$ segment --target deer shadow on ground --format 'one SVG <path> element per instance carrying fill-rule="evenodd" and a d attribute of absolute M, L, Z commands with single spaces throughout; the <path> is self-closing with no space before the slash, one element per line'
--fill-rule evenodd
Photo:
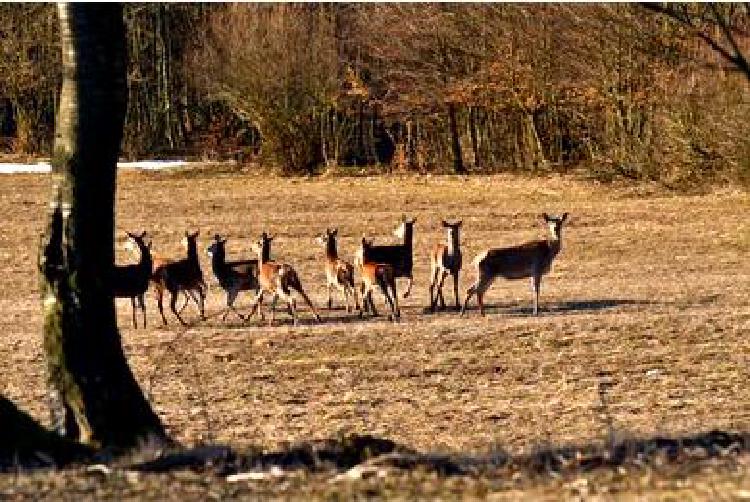
<path fill-rule="evenodd" d="M 576 300 L 546 303 L 540 302 L 539 313 L 542 316 L 549 314 L 562 313 L 578 313 L 593 312 L 631 306 L 640 307 L 660 305 L 665 304 L 662 302 L 633 299 L 613 299 Z M 485 312 L 494 314 L 533 315 L 533 307 L 531 304 L 524 306 L 519 306 L 518 303 L 506 303 L 501 303 L 485 304 Z M 479 311 L 478 306 L 473 305 L 467 308 L 467 312 Z"/>

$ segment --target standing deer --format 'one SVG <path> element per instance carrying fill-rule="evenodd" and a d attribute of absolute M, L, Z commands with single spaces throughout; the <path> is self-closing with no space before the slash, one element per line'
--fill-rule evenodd
<path fill-rule="evenodd" d="M 166 262 L 154 270 L 152 277 L 158 306 L 164 325 L 168 324 L 163 311 L 163 296 L 166 289 L 170 294 L 170 308 L 182 325 L 187 325 L 176 309 L 176 302 L 179 291 L 187 292 L 197 302 L 201 319 L 205 320 L 204 306 L 206 293 L 206 286 L 200 264 L 197 248 L 197 239 L 199 231 L 191 234 L 186 231 L 183 243 L 187 250 L 186 258 L 174 261 Z"/>
<path fill-rule="evenodd" d="M 325 233 L 318 236 L 316 240 L 320 245 L 325 246 L 325 263 L 326 283 L 328 295 L 328 310 L 332 309 L 333 304 L 332 295 L 332 289 L 336 289 L 340 291 L 346 305 L 346 313 L 351 312 L 350 305 L 350 297 L 353 297 L 354 308 L 360 309 L 359 303 L 354 285 L 354 268 L 351 263 L 339 258 L 337 250 L 337 244 L 336 240 L 339 229 L 334 228 L 333 230 L 326 228 Z"/>
<path fill-rule="evenodd" d="M 472 296 L 476 293 L 481 315 L 484 315 L 483 298 L 484 294 L 498 276 L 511 280 L 531 277 L 534 294 L 534 302 L 533 311 L 534 315 L 538 315 L 538 304 L 542 276 L 548 273 L 552 262 L 561 249 L 562 239 L 562 227 L 568 216 L 567 212 L 560 217 L 549 216 L 546 212 L 541 215 L 548 227 L 549 235 L 547 239 L 532 241 L 514 247 L 489 249 L 476 256 L 472 263 L 476 268 L 476 281 L 467 291 L 466 297 L 461 312 L 462 317 Z"/>
<path fill-rule="evenodd" d="M 361 284 L 362 310 L 360 310 L 360 318 L 365 310 L 378 317 L 372 296 L 372 291 L 376 285 L 379 287 L 385 299 L 391 310 L 390 319 L 394 322 L 400 318 L 400 312 L 398 304 L 395 275 L 393 266 L 386 264 L 373 262 L 371 258 L 372 242 L 368 241 L 362 236 L 360 255 L 362 259 L 361 270 L 361 274 L 362 280 Z"/>
<path fill-rule="evenodd" d="M 259 240 L 252 245 L 253 250 L 259 254 L 259 283 L 260 287 L 250 314 L 251 318 L 257 309 L 262 321 L 264 318 L 262 310 L 263 293 L 268 293 L 272 295 L 272 323 L 275 319 L 275 312 L 273 308 L 279 296 L 286 301 L 295 325 L 297 324 L 296 307 L 296 301 L 292 294 L 293 289 L 300 294 L 312 311 L 317 321 L 321 321 L 319 314 L 304 291 L 297 273 L 291 265 L 270 261 L 270 245 L 273 238 L 264 231 Z"/>
<path fill-rule="evenodd" d="M 125 266 L 114 266 L 112 280 L 112 291 L 114 298 L 131 298 L 133 328 L 137 328 L 136 307 L 142 311 L 143 327 L 146 328 L 146 312 L 144 296 L 148 288 L 152 270 L 152 259 L 150 250 L 151 242 L 145 243 L 146 232 L 144 231 L 139 235 L 126 232 L 128 239 L 126 245 L 131 251 L 134 243 L 139 253 L 139 263 Z"/>
<path fill-rule="evenodd" d="M 449 274 L 453 277 L 456 311 L 460 308 L 458 289 L 459 279 L 459 274 L 462 267 L 462 256 L 460 248 L 460 229 L 462 225 L 462 221 L 451 223 L 441 220 L 442 227 L 447 229 L 447 239 L 446 243 L 436 244 L 430 254 L 431 276 L 430 286 L 429 290 L 430 294 L 430 309 L 433 311 L 437 308 L 438 300 L 440 301 L 440 308 L 445 309 L 446 306 L 442 290 L 445 278 Z"/>
<path fill-rule="evenodd" d="M 235 309 L 234 303 L 240 291 L 259 290 L 258 273 L 258 260 L 254 259 L 238 261 L 226 261 L 226 239 L 216 234 L 213 242 L 206 250 L 211 260 L 213 272 L 221 287 L 226 293 L 226 306 L 222 318 L 223 322 L 230 311 L 234 312 L 240 319 L 245 320 L 244 316 Z"/>
<path fill-rule="evenodd" d="M 395 236 L 403 239 L 403 244 L 395 245 L 391 245 L 371 246 L 369 249 L 371 262 L 391 265 L 396 278 L 401 277 L 408 278 L 408 284 L 407 289 L 403 295 L 403 299 L 409 297 L 413 282 L 413 228 L 417 218 L 408 219 L 404 216 L 401 223 L 394 231 Z M 360 249 L 354 261 L 358 265 L 363 262 Z"/>

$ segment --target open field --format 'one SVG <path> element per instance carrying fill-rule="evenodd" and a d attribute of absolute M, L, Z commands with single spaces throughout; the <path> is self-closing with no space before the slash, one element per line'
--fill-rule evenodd
<path fill-rule="evenodd" d="M 118 257 L 125 262 L 124 230 L 149 230 L 159 256 L 182 256 L 179 240 L 186 230 L 201 229 L 200 256 L 210 285 L 206 322 L 200 322 L 192 305 L 184 312 L 192 327 L 183 331 L 168 312 L 169 327 L 162 328 L 152 295 L 147 298 L 149 329 L 131 329 L 129 300 L 117 300 L 123 343 L 132 367 L 170 433 L 183 444 L 214 443 L 274 451 L 293 443 L 356 433 L 386 438 L 418 451 L 474 456 L 526 454 L 551 446 L 597 444 L 634 437 L 687 436 L 712 430 L 750 432 L 750 227 L 748 194 L 725 189 L 701 196 L 678 196 L 643 186 L 632 188 L 597 185 L 567 177 L 413 177 L 269 179 L 231 174 L 121 173 L 117 199 Z M 728 459 L 707 458 L 695 464 L 629 471 L 606 469 L 587 473 L 581 480 L 548 476 L 518 481 L 504 470 L 501 476 L 438 477 L 433 474 L 401 473 L 382 479 L 334 483 L 325 474 L 228 484 L 217 477 L 187 472 L 104 479 L 77 471 L 0 477 L 0 498 L 42 488 L 48 497 L 139 497 L 145 494 L 194 498 L 255 494 L 412 496 L 419 492 L 447 497 L 496 495 L 500 498 L 616 493 L 638 497 L 750 497 L 750 456 L 746 450 Z M 403 322 L 352 318 L 341 309 L 321 312 L 325 322 L 316 326 L 304 306 L 300 306 L 301 326 L 294 328 L 282 310 L 274 327 L 217 318 L 225 299 L 211 273 L 205 249 L 215 231 L 227 236 L 229 257 L 253 256 L 248 245 L 263 229 L 274 233 L 273 258 L 295 264 L 315 305 L 324 306 L 322 250 L 312 239 L 327 226 L 339 228 L 341 254 L 351 258 L 360 235 L 374 236 L 376 243 L 395 242 L 390 233 L 403 213 L 418 218 L 415 230 L 415 288 L 410 298 L 401 299 Z M 0 210 L 5 217 L 0 246 L 0 331 L 0 392 L 46 424 L 41 322 L 35 270 L 36 248 L 49 194 L 49 178 L 38 175 L 0 175 Z M 462 218 L 465 264 L 461 295 L 473 276 L 467 265 L 477 252 L 490 245 L 509 245 L 542 235 L 539 212 L 571 212 L 563 234 L 563 249 L 542 284 L 540 318 L 530 317 L 531 293 L 528 281 L 497 282 L 486 297 L 490 314 L 483 319 L 473 308 L 465 319 L 452 311 L 427 315 L 428 248 L 443 237 L 439 218 Z M 244 292 L 236 304 L 246 312 L 252 296 Z M 380 312 L 385 312 L 381 297 L 375 296 Z"/>

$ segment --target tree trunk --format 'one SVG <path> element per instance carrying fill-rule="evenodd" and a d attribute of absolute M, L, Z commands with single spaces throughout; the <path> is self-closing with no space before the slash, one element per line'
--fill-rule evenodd
<path fill-rule="evenodd" d="M 112 4 L 61 4 L 58 9 L 61 28 L 63 63 L 63 81 L 55 137 L 55 151 L 52 162 L 56 188 L 47 230 L 40 247 L 39 265 L 44 317 L 44 343 L 55 427 L 68 438 L 96 446 L 123 448 L 132 446 L 145 437 L 166 438 L 162 424 L 143 395 L 125 359 L 117 326 L 110 281 L 114 260 L 114 203 L 116 171 L 127 101 L 125 31 L 121 6 Z"/>
<path fill-rule="evenodd" d="M 455 104 L 451 103 L 448 106 L 449 123 L 454 163 L 454 174 L 465 174 L 466 170 L 463 164 L 462 151 L 460 141 L 460 136 L 457 123 Z"/>
<path fill-rule="evenodd" d="M 475 169 L 481 168 L 482 164 L 479 149 L 477 126 L 477 111 L 476 107 L 472 106 L 469 111 L 469 131 L 473 155 L 473 164 Z"/>

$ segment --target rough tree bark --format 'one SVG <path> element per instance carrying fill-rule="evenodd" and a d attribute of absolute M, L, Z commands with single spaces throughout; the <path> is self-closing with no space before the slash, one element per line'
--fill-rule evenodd
<path fill-rule="evenodd" d="M 39 264 L 44 317 L 44 341 L 54 427 L 67 438 L 98 447 L 127 448 L 148 437 L 167 439 L 162 424 L 143 395 L 126 361 L 117 327 L 110 281 L 114 260 L 114 203 L 116 168 L 123 128 L 127 99 L 125 31 L 121 6 L 109 4 L 61 4 L 58 8 L 62 39 L 63 81 L 55 135 L 55 150 L 52 163 L 55 186 L 47 230 L 42 239 Z"/>

